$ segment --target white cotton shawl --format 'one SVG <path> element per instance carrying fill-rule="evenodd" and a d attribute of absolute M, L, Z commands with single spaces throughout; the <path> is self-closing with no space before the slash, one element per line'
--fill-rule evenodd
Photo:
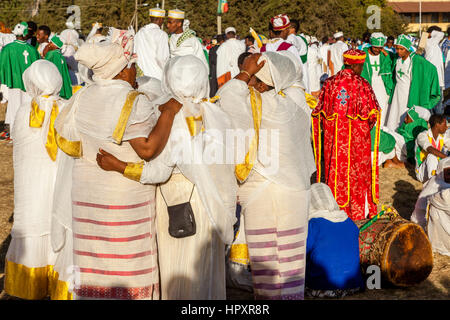
<path fill-rule="evenodd" d="M 262 116 L 259 145 L 257 159 L 254 169 L 268 180 L 291 189 L 301 191 L 310 189 L 310 176 L 316 171 L 311 144 L 310 116 L 305 111 L 307 107 L 303 89 L 293 86 L 296 80 L 294 64 L 290 59 L 276 52 L 266 52 L 261 55 L 267 59 L 266 63 L 270 69 L 275 89 L 261 94 L 262 102 Z M 236 79 L 232 79 L 219 90 L 220 104 L 224 111 L 230 115 L 236 127 L 245 131 L 254 129 L 252 115 L 249 90 L 246 83 Z M 243 163 L 245 154 L 239 154 L 236 163 Z"/>
<path fill-rule="evenodd" d="M 205 156 L 208 150 L 216 150 L 225 155 L 226 150 L 224 141 L 227 129 L 232 129 L 232 123 L 228 116 L 217 106 L 205 100 L 209 92 L 208 71 L 203 65 L 201 60 L 192 55 L 174 57 L 167 63 L 163 75 L 162 85 L 165 96 L 159 99 L 155 104 L 163 103 L 172 97 L 184 105 L 181 110 L 175 117 L 169 140 L 163 152 L 155 159 L 146 164 L 141 178 L 141 183 L 161 183 L 166 181 L 170 176 L 174 167 L 178 168 L 186 178 L 194 184 L 213 227 L 224 243 L 231 244 L 233 240 L 233 226 L 236 220 L 235 212 L 237 185 L 234 173 L 234 164 L 218 164 L 209 162 Z M 193 139 L 189 132 L 185 118 L 202 116 L 205 131 L 198 133 Z"/>
<path fill-rule="evenodd" d="M 15 201 L 14 216 L 14 222 L 12 230 L 13 237 L 41 236 L 50 233 L 51 225 L 50 217 L 52 208 L 55 179 L 58 162 L 62 152 L 58 151 L 56 163 L 51 160 L 45 147 L 49 130 L 51 113 L 55 102 L 60 110 L 64 108 L 64 101 L 58 96 L 62 85 L 62 77 L 54 64 L 46 60 L 37 60 L 22 74 L 27 94 L 39 104 L 39 109 L 45 113 L 41 128 L 31 128 L 29 124 L 31 105 L 29 101 L 18 108 L 15 124 L 13 128 L 14 142 L 13 156 L 14 160 L 14 197 Z"/>
<path fill-rule="evenodd" d="M 341 222 L 345 221 L 348 217 L 345 211 L 341 210 L 340 209 L 333 195 L 329 186 L 323 183 L 316 183 L 311 186 L 311 199 L 309 216 L 309 220 L 315 218 L 323 218 L 332 222 Z"/>
<path fill-rule="evenodd" d="M 431 197 L 429 201 L 430 203 L 429 218 L 427 226 L 427 232 L 434 251 L 436 251 L 443 255 L 450 256 L 450 188 L 447 188 Z"/>

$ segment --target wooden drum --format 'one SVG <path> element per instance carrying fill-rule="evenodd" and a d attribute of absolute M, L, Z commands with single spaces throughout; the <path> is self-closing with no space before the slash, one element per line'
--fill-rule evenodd
<path fill-rule="evenodd" d="M 361 266 L 365 272 L 370 265 L 376 265 L 380 267 L 381 271 L 382 279 L 396 286 L 405 287 L 417 284 L 425 280 L 431 272 L 433 267 L 433 257 L 431 245 L 425 232 L 419 225 L 406 220 L 399 216 L 395 209 L 391 208 L 387 208 L 374 218 L 355 222 L 360 230 L 359 242 L 360 248 L 360 258 Z"/>

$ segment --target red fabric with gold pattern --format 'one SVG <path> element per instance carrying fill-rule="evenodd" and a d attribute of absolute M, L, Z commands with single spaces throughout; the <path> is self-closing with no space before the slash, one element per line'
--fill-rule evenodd
<path fill-rule="evenodd" d="M 372 88 L 368 82 L 350 69 L 344 69 L 326 81 L 320 93 L 318 104 L 312 114 L 314 148 L 318 173 L 318 182 L 321 178 L 321 156 L 323 152 L 324 174 L 324 182 L 329 185 L 338 204 L 348 215 L 353 221 L 365 219 L 365 203 L 366 195 L 369 206 L 369 216 L 371 217 L 377 214 L 378 192 L 378 161 L 374 160 L 374 165 L 371 160 L 371 138 L 370 131 L 377 122 L 380 108 Z M 378 155 L 378 146 L 376 142 L 374 154 Z M 320 134 L 323 130 L 323 142 Z M 379 138 L 379 127 L 376 134 Z"/>

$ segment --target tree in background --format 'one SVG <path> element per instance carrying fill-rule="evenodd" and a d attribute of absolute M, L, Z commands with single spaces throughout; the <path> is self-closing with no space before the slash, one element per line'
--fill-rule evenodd
<path fill-rule="evenodd" d="M 405 31 L 405 21 L 388 6 L 385 0 L 228 0 L 229 11 L 222 16 L 222 30 L 229 26 L 234 26 L 241 37 L 245 37 L 249 32 L 249 27 L 253 27 L 258 33 L 267 35 L 270 18 L 281 13 L 286 13 L 293 19 L 300 19 L 300 32 L 318 37 L 330 36 L 338 30 L 342 30 L 346 36 L 354 38 L 361 38 L 362 34 L 367 31 L 366 21 L 369 16 L 366 12 L 368 6 L 377 4 L 381 9 L 381 30 L 371 30 L 372 32 L 380 31 L 387 35 L 397 35 Z M 7 26 L 12 27 L 18 22 L 32 20 L 39 24 L 46 24 L 54 31 L 60 32 L 66 28 L 65 23 L 67 19 L 66 12 L 67 7 L 71 5 L 79 5 L 81 10 L 82 33 L 86 35 L 90 31 L 93 21 L 102 22 L 104 26 L 113 26 L 125 29 L 130 23 L 135 9 L 135 1 L 128 0 L 10 0 L 0 2 L 0 21 L 4 21 Z M 186 18 L 190 20 L 192 29 L 196 31 L 198 36 L 205 38 L 210 38 L 217 33 L 216 17 L 217 11 L 217 0 L 165 0 L 165 10 L 177 7 L 186 12 Z M 138 21 L 140 27 L 148 23 L 148 10 L 162 1 L 146 0 L 138 0 L 139 5 L 147 2 L 148 6 L 139 6 Z M 36 9 L 38 3 L 38 14 L 31 18 L 32 12 Z"/>

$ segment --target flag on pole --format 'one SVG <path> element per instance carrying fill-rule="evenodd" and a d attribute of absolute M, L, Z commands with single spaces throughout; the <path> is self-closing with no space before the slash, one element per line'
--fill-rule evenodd
<path fill-rule="evenodd" d="M 218 0 L 218 15 L 220 15 L 224 13 L 228 12 L 228 1 L 226 0 Z"/>

